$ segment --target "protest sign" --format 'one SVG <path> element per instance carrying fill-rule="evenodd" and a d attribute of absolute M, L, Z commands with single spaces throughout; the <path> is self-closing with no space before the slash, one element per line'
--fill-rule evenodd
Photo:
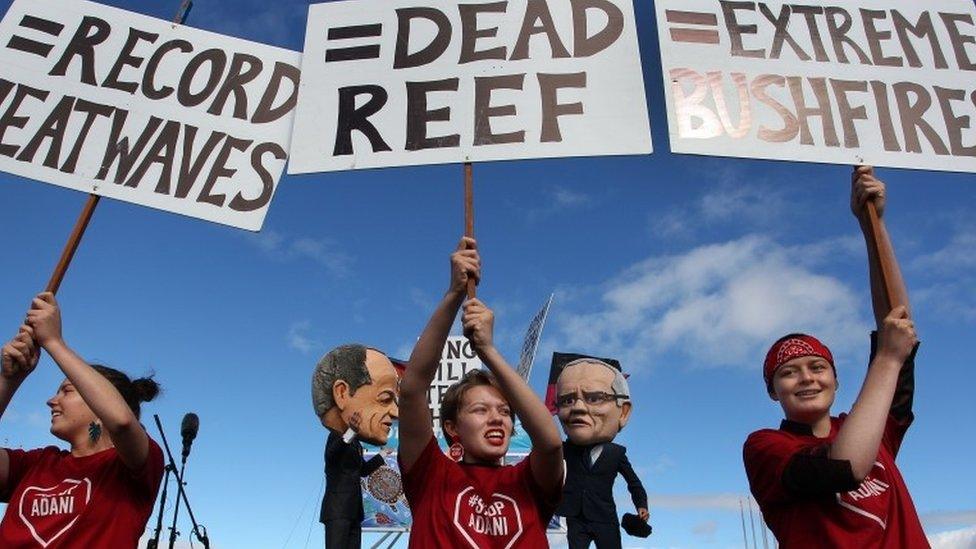
<path fill-rule="evenodd" d="M 657 0 L 656 6 L 672 151 L 681 153 L 976 172 L 976 10 L 971 0 L 941 0 L 893 3 L 880 0 L 859 0 L 844 2 L 812 1 L 801 4 L 707 0 Z"/>
<path fill-rule="evenodd" d="M 16 0 L 0 24 L 0 170 L 65 187 L 250 230 L 260 229 L 285 165 L 298 86 L 300 57 L 298 53 L 198 30 L 82 0 Z"/>
<path fill-rule="evenodd" d="M 507 2 L 458 3 L 446 0 L 426 0 L 422 6 L 403 0 L 370 3 L 348 0 L 310 6 L 289 173 L 527 158 L 650 153 L 651 144 L 633 9 L 630 0 L 514 0 Z"/>
<path fill-rule="evenodd" d="M 431 414 L 435 436 L 441 437 L 440 420 L 440 405 L 448 388 L 462 379 L 467 372 L 483 368 L 483 364 L 474 351 L 469 341 L 464 336 L 452 336 L 447 339 L 436 375 L 428 390 L 428 404 Z"/>

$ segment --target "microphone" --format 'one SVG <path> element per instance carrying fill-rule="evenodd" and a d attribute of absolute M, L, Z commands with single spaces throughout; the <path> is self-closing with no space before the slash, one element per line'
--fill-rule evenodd
<path fill-rule="evenodd" d="M 183 461 L 185 462 L 190 453 L 192 443 L 198 434 L 199 426 L 199 418 L 196 414 L 191 412 L 186 414 L 182 420 L 181 433 L 183 441 L 182 456 Z"/>

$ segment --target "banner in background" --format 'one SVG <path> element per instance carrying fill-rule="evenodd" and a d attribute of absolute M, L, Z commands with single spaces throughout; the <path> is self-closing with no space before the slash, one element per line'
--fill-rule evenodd
<path fill-rule="evenodd" d="M 801 5 L 778 2 L 738 2 L 714 0 L 655 0 L 672 151 L 693 154 L 976 172 L 976 8 L 971 0 L 937 0 L 893 3 L 885 0 L 811 1 Z"/>
<path fill-rule="evenodd" d="M 506 2 L 459 2 L 444 0 L 363 2 L 350 0 L 310 5 L 289 174 L 397 166 L 531 158 L 650 153 L 651 144 L 632 0 L 513 0 Z"/>
<path fill-rule="evenodd" d="M 15 0 L 0 25 L 0 170 L 27 178 L 249 230 L 260 229 L 285 166 L 299 78 L 299 53 L 232 38 L 81 0 Z"/>
<path fill-rule="evenodd" d="M 546 302 L 530 323 L 521 349 L 519 362 L 517 368 L 519 375 L 528 382 L 529 380 L 537 349 L 541 338 L 541 334 L 545 324 L 552 301 L 553 295 L 550 296 Z"/>

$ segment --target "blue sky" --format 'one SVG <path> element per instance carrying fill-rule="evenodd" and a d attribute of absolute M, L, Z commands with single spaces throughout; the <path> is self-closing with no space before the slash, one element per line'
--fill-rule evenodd
<path fill-rule="evenodd" d="M 552 350 L 619 357 L 630 374 L 636 413 L 620 439 L 648 489 L 655 534 L 648 540 L 624 539 L 631 547 L 735 547 L 743 544 L 738 501 L 749 492 L 741 462 L 741 443 L 753 429 L 779 424 L 780 408 L 765 396 L 759 366 L 768 343 L 789 330 L 821 334 L 837 355 L 841 385 L 835 412 L 848 409 L 864 375 L 871 316 L 863 242 L 848 208 L 849 167 L 670 155 L 651 4 L 636 2 L 655 152 L 652 156 L 505 162 L 475 165 L 476 230 L 485 263 L 481 297 L 497 310 L 497 340 L 504 354 L 514 363 L 528 321 L 551 292 L 556 295 L 531 382 L 541 395 Z M 60 293 L 67 340 L 84 356 L 136 374 L 155 371 L 165 393 L 144 408 L 144 421 L 155 438 L 151 413 L 162 416 L 171 443 L 178 444 L 179 422 L 186 411 L 199 413 L 201 426 L 186 473 L 195 514 L 208 528 L 215 547 L 321 547 L 321 526 L 316 521 L 325 434 L 310 406 L 309 375 L 319 356 L 336 344 L 359 340 L 405 357 L 448 281 L 448 254 L 463 230 L 460 165 L 286 177 L 281 181 L 263 232 L 254 234 L 118 202 L 102 201 Z M 887 220 L 909 287 L 923 345 L 917 363 L 916 422 L 902 447 L 899 464 L 927 530 L 968 548 L 976 541 L 976 475 L 973 471 L 976 374 L 969 346 L 976 326 L 976 187 L 973 175 L 880 169 L 891 191 Z M 42 289 L 86 196 L 76 192 L 0 173 L 0 250 L 0 332 L 13 335 L 32 294 Z M 307 2 L 197 1 L 188 23 L 201 28 L 300 51 Z M 47 400 L 63 376 L 47 358 L 15 397 L 0 426 L 0 443 L 11 448 L 58 443 L 48 432 Z M 168 20 L 178 2 L 112 0 L 105 3 Z M 621 513 L 631 507 L 621 492 Z"/>

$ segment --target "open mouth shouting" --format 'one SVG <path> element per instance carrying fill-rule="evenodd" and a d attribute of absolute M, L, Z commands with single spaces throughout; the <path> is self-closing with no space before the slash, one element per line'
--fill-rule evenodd
<path fill-rule="evenodd" d="M 484 437 L 490 445 L 498 447 L 503 446 L 506 438 L 505 433 L 502 429 L 490 429 L 485 433 Z"/>

